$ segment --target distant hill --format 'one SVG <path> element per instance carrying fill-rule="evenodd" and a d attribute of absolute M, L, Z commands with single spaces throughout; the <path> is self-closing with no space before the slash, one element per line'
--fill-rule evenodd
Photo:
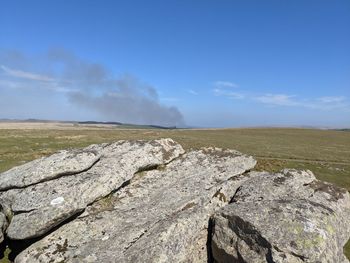
<path fill-rule="evenodd" d="M 157 125 L 151 125 L 131 124 L 118 122 L 108 121 L 65 121 L 49 120 L 37 119 L 23 119 L 25 120 L 17 119 L 7 119 L 3 118 L 5 119 L 0 119 L 0 123 L 53 123 L 68 124 L 90 126 L 88 125 L 94 126 L 103 125 L 118 126 L 118 128 L 122 128 L 143 129 L 176 129 L 176 126 L 171 126 L 169 127 Z"/>
<path fill-rule="evenodd" d="M 350 128 L 345 128 L 343 129 L 336 129 L 334 130 L 341 131 L 345 131 L 350 132 Z"/>
<path fill-rule="evenodd" d="M 91 121 L 81 121 L 76 123 L 81 124 L 99 124 L 114 125 L 123 125 L 123 123 L 119 122 L 107 122 Z"/>

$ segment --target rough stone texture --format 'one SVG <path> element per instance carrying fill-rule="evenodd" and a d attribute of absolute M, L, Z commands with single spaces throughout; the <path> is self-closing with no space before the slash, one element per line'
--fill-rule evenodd
<path fill-rule="evenodd" d="M 231 203 L 218 212 L 213 218 L 214 223 L 212 241 L 212 251 L 214 258 L 217 262 L 348 262 L 343 253 L 343 247 L 349 238 L 350 234 L 350 200 L 349 193 L 344 189 L 316 180 L 312 173 L 308 171 L 285 170 L 278 174 L 260 173 L 250 173 L 250 178 L 242 184 L 236 193 Z"/>
<path fill-rule="evenodd" d="M 276 174 L 264 172 L 247 172 L 255 166 L 256 162 L 253 158 L 232 150 L 209 148 L 185 153 L 181 146 L 170 139 L 150 141 L 121 141 L 111 144 L 92 145 L 84 149 L 65 151 L 32 162 L 0 174 L 0 243 L 6 234 L 8 239 L 20 240 L 41 237 L 16 257 L 16 263 L 31 262 L 179 262 L 211 262 L 213 256 L 216 263 L 225 262 L 348 262 L 343 253 L 343 247 L 350 234 L 350 197 L 347 191 L 317 180 L 310 171 L 285 170 Z"/>
<path fill-rule="evenodd" d="M 186 154 L 167 165 L 158 169 L 140 173 L 135 176 L 129 185 L 88 207 L 85 212 L 72 222 L 68 223 L 22 252 L 16 259 L 16 263 L 25 262 L 207 262 L 207 248 L 208 224 L 210 215 L 228 202 L 242 182 L 250 178 L 240 174 L 254 167 L 256 161 L 251 157 L 246 156 L 234 151 L 226 151 L 211 148 L 198 151 L 193 151 Z"/>
<path fill-rule="evenodd" d="M 77 173 L 86 170 L 92 166 L 100 157 L 98 149 L 94 149 L 99 146 L 94 146 L 79 150 L 64 150 L 48 157 L 44 157 L 11 169 L 5 172 L 0 174 L 0 191 L 13 188 L 22 188 L 26 186 L 53 179 L 65 175 Z"/>
<path fill-rule="evenodd" d="M 27 168 L 23 170 L 22 178 L 29 178 L 32 173 L 38 179 L 38 171 L 54 171 L 66 174 L 56 179 L 43 182 L 20 189 L 12 189 L 0 194 L 0 203 L 11 208 L 13 217 L 7 230 L 7 236 L 12 239 L 28 239 L 42 235 L 65 220 L 82 211 L 90 204 L 117 189 L 133 177 L 137 171 L 150 167 L 167 163 L 184 152 L 181 146 L 170 139 L 147 141 L 121 141 L 112 144 L 94 145 L 79 151 L 73 151 L 80 154 L 69 154 L 62 152 L 40 160 L 40 169 L 30 168 L 31 164 L 37 166 L 38 160 L 27 164 Z M 92 167 L 86 171 L 71 175 L 67 175 L 67 171 L 72 171 L 72 163 L 82 170 L 94 163 Z M 13 169 L 5 174 L 6 179 L 14 170 L 14 176 L 19 178 L 19 169 Z M 78 155 L 82 161 L 84 155 L 88 160 L 80 166 L 76 163 Z M 70 169 L 64 169 L 64 163 L 69 163 Z M 95 153 L 93 158 L 89 153 Z M 95 162 L 98 155 L 99 161 Z M 41 178 L 47 178 L 44 174 Z"/>
<path fill-rule="evenodd" d="M 4 233 L 6 229 L 7 225 L 7 220 L 5 214 L 0 211 L 0 244 L 4 239 Z"/>

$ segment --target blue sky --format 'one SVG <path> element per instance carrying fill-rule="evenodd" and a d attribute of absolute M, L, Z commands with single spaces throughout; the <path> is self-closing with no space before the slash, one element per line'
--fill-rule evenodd
<path fill-rule="evenodd" d="M 0 118 L 36 118 L 66 120 L 103 120 L 166 125 L 184 125 L 204 127 L 292 126 L 350 127 L 350 1 L 346 0 L 277 0 L 169 1 L 8 1 L 0 0 Z"/>

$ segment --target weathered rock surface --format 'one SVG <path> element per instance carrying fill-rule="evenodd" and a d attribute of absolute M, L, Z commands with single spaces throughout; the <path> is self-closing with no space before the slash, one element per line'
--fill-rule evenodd
<path fill-rule="evenodd" d="M 252 172 L 249 179 L 245 181 L 236 193 L 231 204 L 226 206 L 213 217 L 214 223 L 212 242 L 212 250 L 214 258 L 217 262 L 348 262 L 343 253 L 343 247 L 349 238 L 350 234 L 350 200 L 349 193 L 344 189 L 316 180 L 312 173 L 307 171 L 285 170 L 278 174 L 260 173 Z"/>
<path fill-rule="evenodd" d="M 100 158 L 99 149 L 94 149 L 98 146 L 94 146 L 80 150 L 64 150 L 48 157 L 44 157 L 11 169 L 5 172 L 0 175 L 0 191 L 15 188 L 22 188 L 26 186 L 53 179 L 65 175 L 78 173 L 88 169 Z"/>
<path fill-rule="evenodd" d="M 117 192 L 111 196 L 92 205 L 78 218 L 62 227 L 27 249 L 18 256 L 16 262 L 78 262 L 207 262 L 207 249 L 208 221 L 211 214 L 229 201 L 240 184 L 249 177 L 239 175 L 254 167 L 256 161 L 251 157 L 246 156 L 234 151 L 224 151 L 217 149 L 209 149 L 190 152 L 161 169 L 144 172 L 138 175 L 131 184 Z"/>
<path fill-rule="evenodd" d="M 181 146 L 169 138 L 151 141 L 121 141 L 110 144 L 93 145 L 80 150 L 62 151 L 49 157 L 40 159 L 0 174 L 0 243 L 5 238 L 16 240 L 24 240 L 38 237 L 35 242 L 17 256 L 15 262 L 48 262 L 52 263 L 65 262 L 212 262 L 213 258 L 217 262 L 348 262 L 343 253 L 343 247 L 350 234 L 350 197 L 347 191 L 317 180 L 310 171 L 285 170 L 275 174 L 264 172 L 247 172 L 255 166 L 256 162 L 253 158 L 232 150 L 209 148 L 185 153 Z"/>
<path fill-rule="evenodd" d="M 65 220 L 78 213 L 84 210 L 86 206 L 110 193 L 132 178 L 134 174 L 138 171 L 152 166 L 164 164 L 179 156 L 183 151 L 182 147 L 170 139 L 162 139 L 149 142 L 141 141 L 122 141 L 108 145 L 93 145 L 80 151 L 81 156 L 85 156 L 84 152 L 86 151 L 88 157 L 91 152 L 96 152 L 95 156 L 100 156 L 98 162 L 92 160 L 86 163 L 90 164 L 96 162 L 89 170 L 76 174 L 68 176 L 62 176 L 54 180 L 47 181 L 26 187 L 27 188 L 8 190 L 0 195 L 0 203 L 11 208 L 13 217 L 7 230 L 7 236 L 12 239 L 26 239 L 36 237 L 42 235 Z M 48 161 L 44 159 L 40 161 L 41 165 L 40 171 L 44 171 L 46 164 L 51 166 L 45 168 L 49 171 L 66 171 L 63 164 L 59 162 L 53 163 L 53 157 L 51 156 Z M 55 155 L 55 160 L 65 160 L 69 163 L 76 163 L 76 155 L 71 155 L 72 161 L 67 156 L 67 152 L 63 152 L 61 157 L 59 153 Z M 22 174 L 22 178 L 30 178 L 30 173 L 37 170 L 34 168 L 29 168 L 22 171 L 29 174 Z M 6 178 L 11 176 L 11 170 L 5 173 Z M 15 177 L 19 169 L 13 169 Z M 33 161 L 33 165 L 37 166 L 37 161 Z M 56 165 L 60 168 L 50 167 Z M 29 162 L 26 167 L 31 167 Z M 33 174 L 37 177 L 37 172 Z"/>

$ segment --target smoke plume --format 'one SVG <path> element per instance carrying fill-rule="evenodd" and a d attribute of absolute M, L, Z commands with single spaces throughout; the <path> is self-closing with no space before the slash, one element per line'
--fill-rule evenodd
<path fill-rule="evenodd" d="M 83 60 L 77 57 L 73 54 L 61 49 L 50 50 L 47 54 L 30 58 L 18 52 L 9 52 L 0 54 L 0 85 L 8 84 L 17 87 L 23 86 L 44 89 L 62 93 L 68 98 L 69 102 L 79 107 L 98 113 L 103 120 L 117 121 L 126 123 L 160 125 L 165 126 L 180 126 L 184 125 L 184 118 L 180 111 L 175 107 L 171 107 L 161 104 L 159 100 L 157 90 L 153 87 L 144 83 L 131 75 L 124 75 L 116 78 L 107 68 L 100 64 L 92 63 Z"/>

